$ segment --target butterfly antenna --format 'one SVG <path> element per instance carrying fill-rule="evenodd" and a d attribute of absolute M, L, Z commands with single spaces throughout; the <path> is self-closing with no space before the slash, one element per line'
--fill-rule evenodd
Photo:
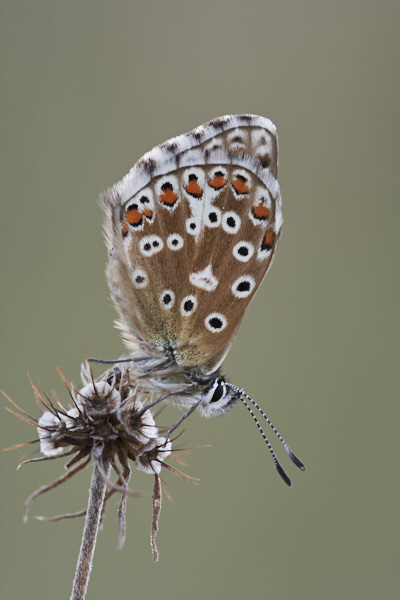
<path fill-rule="evenodd" d="M 263 435 L 263 431 L 253 413 L 250 408 L 244 400 L 243 396 L 253 404 L 263 417 L 274 432 L 284 447 L 289 457 L 295 465 L 303 471 L 307 470 L 305 466 L 294 453 L 266 414 L 256 402 L 243 390 L 238 388 L 232 384 L 229 383 L 229 386 L 235 391 L 236 391 L 242 401 L 248 409 Z"/>
<path fill-rule="evenodd" d="M 282 478 L 285 483 L 291 488 L 291 481 L 281 465 L 270 443 L 257 418 L 249 404 L 241 397 L 240 398 L 245 407 L 247 408 L 256 424 L 264 440 L 268 447 L 277 470 L 279 474 Z"/>

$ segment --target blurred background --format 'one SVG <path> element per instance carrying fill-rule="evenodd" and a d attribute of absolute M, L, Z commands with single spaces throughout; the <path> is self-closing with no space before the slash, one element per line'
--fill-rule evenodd
<path fill-rule="evenodd" d="M 106 258 L 98 193 L 120 179 L 143 153 L 157 144 L 222 114 L 249 112 L 269 117 L 277 125 L 280 145 L 280 181 L 285 222 L 280 246 L 272 269 L 249 308 L 224 367 L 230 378 L 258 401 L 308 468 L 304 475 L 292 465 L 276 439 L 270 438 L 294 484 L 289 490 L 277 474 L 261 437 L 243 405 L 220 419 L 206 420 L 196 415 L 182 436 L 192 447 L 213 443 L 212 447 L 190 451 L 185 472 L 201 480 L 196 487 L 165 472 L 173 504 L 164 496 L 158 540 L 160 562 L 153 565 L 150 548 L 152 478 L 135 471 L 130 484 L 145 496 L 128 500 L 128 537 L 123 551 L 116 551 L 118 498 L 110 503 L 96 552 L 87 600 L 111 598 L 329 600 L 391 600 L 399 597 L 399 303 L 399 1 L 153 1 L 1 0 L 1 387 L 27 411 L 37 415 L 27 373 L 66 400 L 64 388 L 54 369 L 61 365 L 67 378 L 79 386 L 79 369 L 86 350 L 92 356 L 116 358 L 123 352 L 104 276 Z M 22 525 L 23 500 L 35 489 L 63 473 L 63 463 L 54 461 L 16 469 L 18 459 L 33 447 L 1 454 L 1 597 L 8 600 L 69 598 L 83 524 L 82 519 L 51 524 L 36 521 L 34 516 L 76 511 L 86 505 L 90 474 L 89 469 L 32 504 L 29 524 Z M 34 429 L 4 411 L 0 420 L 2 448 L 35 438 Z"/>

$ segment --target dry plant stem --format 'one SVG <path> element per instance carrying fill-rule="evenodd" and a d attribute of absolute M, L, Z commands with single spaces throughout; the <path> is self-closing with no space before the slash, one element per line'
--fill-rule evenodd
<path fill-rule="evenodd" d="M 153 491 L 153 513 L 152 520 L 151 539 L 151 543 L 153 558 L 154 562 L 158 562 L 159 558 L 158 550 L 156 544 L 156 537 L 158 530 L 158 524 L 161 507 L 162 488 L 161 487 L 161 479 L 159 475 L 155 474 L 155 481 Z"/>
<path fill-rule="evenodd" d="M 84 600 L 87 590 L 93 559 L 97 536 L 100 525 L 103 507 L 107 486 L 104 476 L 104 471 L 108 479 L 110 471 L 110 458 L 104 456 L 99 459 L 103 462 L 100 468 L 98 461 L 95 460 L 92 474 L 87 511 L 81 546 L 70 600 Z"/>

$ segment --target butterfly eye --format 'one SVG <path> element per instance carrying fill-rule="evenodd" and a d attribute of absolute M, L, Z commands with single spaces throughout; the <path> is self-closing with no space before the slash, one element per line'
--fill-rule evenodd
<path fill-rule="evenodd" d="M 232 407 L 236 402 L 239 396 L 235 393 L 231 393 L 225 381 L 222 377 L 219 377 L 214 380 L 203 394 L 202 400 L 199 407 L 202 414 L 207 417 L 216 417 L 222 415 Z"/>
<path fill-rule="evenodd" d="M 206 402 L 210 404 L 215 403 L 219 401 L 225 397 L 226 391 L 226 386 L 225 381 L 221 378 L 217 378 L 208 389 L 204 392 L 203 397 Z"/>
<path fill-rule="evenodd" d="M 224 398 L 226 393 L 226 388 L 225 383 L 222 379 L 215 381 L 216 385 L 214 386 L 212 396 L 210 400 L 210 403 L 214 403 Z"/>

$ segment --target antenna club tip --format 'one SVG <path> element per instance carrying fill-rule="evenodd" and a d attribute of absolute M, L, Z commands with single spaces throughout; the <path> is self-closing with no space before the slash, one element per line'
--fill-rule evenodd
<path fill-rule="evenodd" d="M 291 487 L 292 484 L 291 481 L 282 467 L 279 462 L 276 462 L 276 468 L 279 474 L 288 487 Z"/>

